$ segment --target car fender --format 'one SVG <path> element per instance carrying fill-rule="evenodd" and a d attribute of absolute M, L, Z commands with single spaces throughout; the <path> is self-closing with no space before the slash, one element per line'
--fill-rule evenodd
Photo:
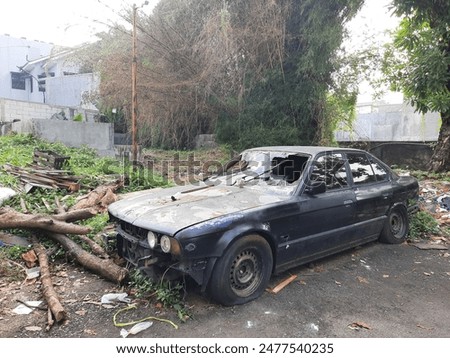
<path fill-rule="evenodd" d="M 392 205 L 391 206 L 386 214 L 387 215 L 394 209 L 399 207 L 403 207 L 406 211 L 408 209 L 406 203 L 404 202 L 396 202 Z"/>
<path fill-rule="evenodd" d="M 228 248 L 235 242 L 241 238 L 248 235 L 258 235 L 267 240 L 271 248 L 273 256 L 273 262 L 272 273 L 276 264 L 276 250 L 275 241 L 270 231 L 270 226 L 263 224 L 257 225 L 241 224 L 223 233 L 223 234 L 217 242 L 212 256 L 208 261 L 203 280 L 202 287 L 202 291 L 204 292 L 208 284 L 218 258 L 220 258 Z"/>
<path fill-rule="evenodd" d="M 270 231 L 269 225 L 264 223 L 256 225 L 247 224 L 243 223 L 223 233 L 223 234 L 217 242 L 215 247 L 214 254 L 215 257 L 221 257 L 226 250 L 236 241 L 245 236 L 252 235 L 258 235 L 266 239 L 270 246 L 272 251 L 274 263 L 275 265 L 276 259 L 276 250 L 275 239 Z"/>

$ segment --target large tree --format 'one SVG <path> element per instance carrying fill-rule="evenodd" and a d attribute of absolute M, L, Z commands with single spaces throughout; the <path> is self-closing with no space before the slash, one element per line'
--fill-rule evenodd
<path fill-rule="evenodd" d="M 239 147 L 274 144 L 317 144 L 325 137 L 330 136 L 329 121 L 331 112 L 328 103 L 329 95 L 336 83 L 332 75 L 341 66 L 336 57 L 345 34 L 344 25 L 359 9 L 364 0 L 161 0 L 149 17 L 138 15 L 138 118 L 140 141 L 146 145 L 180 148 L 191 146 L 196 134 L 218 131 L 222 139 Z M 129 105 L 130 79 L 130 35 L 120 28 L 103 35 L 103 44 L 94 53 L 103 55 L 97 66 L 102 75 L 101 90 L 101 102 L 113 107 L 115 103 L 123 104 L 125 111 Z"/>
<path fill-rule="evenodd" d="M 402 91 L 406 97 L 419 112 L 424 113 L 431 111 L 440 112 L 442 122 L 438 140 L 430 165 L 430 170 L 438 172 L 450 170 L 450 0 L 393 0 L 392 4 L 394 13 L 402 19 L 394 39 L 393 46 L 387 54 L 384 70 L 394 90 Z"/>

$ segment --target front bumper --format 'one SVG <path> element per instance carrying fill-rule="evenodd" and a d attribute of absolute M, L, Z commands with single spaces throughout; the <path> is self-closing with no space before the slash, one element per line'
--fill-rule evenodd
<path fill-rule="evenodd" d="M 202 258 L 200 259 L 187 260 L 158 250 L 152 250 L 148 245 L 146 240 L 139 239 L 128 233 L 119 226 L 117 229 L 117 250 L 119 255 L 127 261 L 130 265 L 139 270 L 146 276 L 155 281 L 163 279 L 170 280 L 174 280 L 179 278 L 185 274 L 191 277 L 205 290 L 215 259 Z"/>

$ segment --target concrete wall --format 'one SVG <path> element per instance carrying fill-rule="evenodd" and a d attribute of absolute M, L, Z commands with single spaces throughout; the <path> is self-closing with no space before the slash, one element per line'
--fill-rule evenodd
<path fill-rule="evenodd" d="M 377 142 L 341 142 L 339 146 L 346 147 L 352 147 L 366 150 L 374 155 L 388 165 L 418 170 L 427 170 L 433 153 L 433 143 L 421 143 L 399 142 L 389 142 L 385 143 Z"/>
<path fill-rule="evenodd" d="M 46 104 L 55 105 L 77 107 L 93 106 L 84 100 L 83 99 L 83 95 L 89 92 L 94 92 L 98 87 L 98 81 L 92 73 L 88 73 L 86 74 L 81 74 L 58 77 L 46 78 L 46 93 L 47 99 Z M 95 107 L 90 108 L 94 109 Z"/>
<path fill-rule="evenodd" d="M 385 142 L 389 141 L 398 142 L 421 142 L 436 141 L 438 137 L 440 124 L 440 115 L 437 113 L 428 113 L 425 115 L 415 113 L 413 107 L 406 104 L 389 105 L 383 104 L 368 104 L 357 107 L 358 112 L 357 117 L 351 129 L 343 128 L 335 132 L 335 137 L 338 142 L 365 141 Z"/>
<path fill-rule="evenodd" d="M 19 132 L 29 132 L 30 121 L 34 118 L 50 119 L 51 117 L 61 117 L 57 115 L 64 111 L 65 117 L 69 120 L 73 119 L 74 115 L 81 113 L 85 121 L 93 122 L 95 116 L 99 112 L 96 110 L 91 110 L 74 107 L 52 105 L 23 101 L 19 101 L 0 98 L 0 122 L 11 122 L 19 118 L 20 122 L 14 123 L 12 129 Z"/>
<path fill-rule="evenodd" d="M 80 122 L 45 119 L 32 119 L 33 126 L 32 133 L 36 136 L 51 142 L 61 142 L 68 146 L 78 148 L 84 146 L 95 149 L 99 155 L 106 156 L 114 156 L 114 141 L 113 125 L 109 123 L 102 123 Z"/>
<path fill-rule="evenodd" d="M 61 142 L 69 146 L 78 147 L 85 145 L 96 150 L 100 155 L 107 156 L 114 156 L 114 135 L 113 124 L 107 123 L 100 123 L 94 122 L 94 116 L 99 112 L 77 108 L 57 106 L 53 106 L 37 103 L 0 99 L 0 135 L 6 134 L 6 131 L 14 131 L 20 133 L 30 133 L 49 141 L 54 142 Z M 85 119 L 89 121 L 77 122 L 70 120 L 76 113 L 81 113 Z M 58 119 L 60 112 L 64 112 L 67 120 Z M 12 123 L 15 119 L 20 121 Z"/>

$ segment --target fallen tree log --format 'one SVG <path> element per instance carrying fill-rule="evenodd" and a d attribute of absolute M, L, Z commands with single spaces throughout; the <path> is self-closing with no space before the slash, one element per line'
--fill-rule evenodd
<path fill-rule="evenodd" d="M 93 272 L 110 281 L 120 284 L 126 279 L 128 272 L 126 269 L 119 266 L 109 259 L 102 259 L 84 250 L 80 246 L 65 235 L 50 232 L 46 232 L 46 236 L 60 244 L 80 265 Z"/>
<path fill-rule="evenodd" d="M 120 181 L 113 184 L 107 185 L 102 185 L 93 190 L 87 194 L 79 198 L 77 203 L 68 211 L 70 211 L 87 208 L 95 208 L 100 211 L 105 211 L 108 205 L 112 203 L 117 200 L 116 191 L 123 186 L 123 182 Z"/>
<path fill-rule="evenodd" d="M 48 215 L 38 214 L 24 214 L 16 211 L 10 208 L 0 208 L 0 229 L 23 229 L 44 230 L 48 232 L 70 234 L 85 235 L 90 232 L 90 228 L 77 225 L 64 221 L 68 218 L 73 221 L 80 220 L 78 219 L 87 213 L 84 211 L 79 211 L 75 214 L 69 214 Z"/>
<path fill-rule="evenodd" d="M 49 268 L 47 255 L 42 245 L 34 238 L 32 240 L 33 245 L 33 249 L 36 253 L 39 261 L 40 270 L 41 274 L 42 292 L 45 299 L 47 303 L 49 308 L 53 314 L 57 323 L 67 318 L 67 314 L 59 299 L 57 294 L 53 287 L 52 281 Z"/>

